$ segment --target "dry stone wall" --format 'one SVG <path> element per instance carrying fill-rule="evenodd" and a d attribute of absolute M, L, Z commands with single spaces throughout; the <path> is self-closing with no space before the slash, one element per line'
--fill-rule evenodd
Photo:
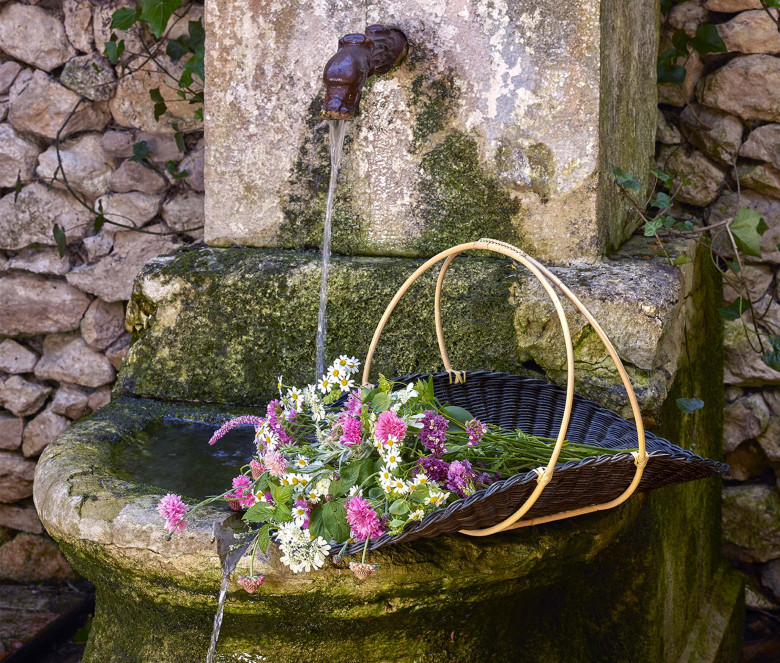
<path fill-rule="evenodd" d="M 780 327 L 780 301 L 778 294 L 780 255 L 780 31 L 777 10 L 765 11 L 760 0 L 691 0 L 674 5 L 667 18 L 669 40 L 673 30 L 682 29 L 693 36 L 699 24 L 714 23 L 728 50 L 724 53 L 689 58 L 684 88 L 660 85 L 657 159 L 661 168 L 689 175 L 690 183 L 683 187 L 680 198 L 688 210 L 714 223 L 733 217 L 742 206 L 761 212 L 768 227 L 762 238 L 762 258 L 747 257 L 743 272 L 753 302 L 757 302 L 764 332 L 777 334 Z M 765 635 L 780 626 L 780 373 L 767 366 L 747 339 L 740 320 L 725 322 L 725 375 L 726 389 L 724 451 L 732 472 L 724 487 L 723 525 L 726 555 L 748 574 L 747 604 L 749 612 L 746 656 L 765 655 L 770 650 L 780 657 L 780 645 L 760 642 Z M 739 295 L 729 283 L 724 283 L 724 301 L 732 302 Z"/>
<path fill-rule="evenodd" d="M 127 54 L 124 59 L 125 71 L 111 65 L 101 52 L 110 36 L 111 15 L 117 7 L 134 5 L 123 0 L 31 0 L 27 2 L 0 1 L 0 543 L 0 581 L 63 579 L 72 573 L 53 542 L 46 537 L 30 500 L 36 459 L 51 440 L 79 418 L 109 402 L 116 372 L 128 348 L 129 334 L 124 330 L 125 307 L 136 271 L 150 258 L 202 237 L 202 230 L 180 233 L 203 225 L 203 144 L 201 127 L 185 104 L 170 104 L 172 110 L 156 121 L 148 89 L 176 84 L 151 63 Z M 68 243 L 64 256 L 59 256 L 52 230 L 55 223 L 63 229 Z M 149 157 L 133 162 L 133 145 L 145 141 Z M 91 208 L 103 210 L 107 222 L 97 233 Z M 179 23 L 200 18 L 203 8 L 193 4 Z M 124 35 L 130 51 L 143 51 L 138 37 Z M 185 131 L 183 152 L 174 137 L 173 122 Z M 171 161 L 188 175 L 177 179 L 164 166 Z M 86 204 L 82 206 L 66 188 L 63 179 Z M 59 154 L 54 143 L 60 134 Z"/>

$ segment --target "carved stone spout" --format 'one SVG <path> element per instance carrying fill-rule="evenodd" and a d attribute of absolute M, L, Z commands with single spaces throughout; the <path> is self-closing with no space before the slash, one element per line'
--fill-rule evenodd
<path fill-rule="evenodd" d="M 407 39 L 400 30 L 379 25 L 373 25 L 366 28 L 365 34 L 348 34 L 340 38 L 338 52 L 327 62 L 323 76 L 326 90 L 322 113 L 327 119 L 351 119 L 356 116 L 363 88 L 367 79 L 373 75 L 386 73 L 402 60 L 407 51 Z"/>

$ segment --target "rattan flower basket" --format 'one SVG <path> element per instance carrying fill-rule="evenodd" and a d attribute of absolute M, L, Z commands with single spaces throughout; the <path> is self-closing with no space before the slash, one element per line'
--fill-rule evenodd
<path fill-rule="evenodd" d="M 553 273 L 518 248 L 496 240 L 482 239 L 445 250 L 424 263 L 409 277 L 390 302 L 375 331 L 364 366 L 363 383 L 368 385 L 372 359 L 386 322 L 408 287 L 423 273 L 443 260 L 435 292 L 435 319 L 437 339 L 445 371 L 433 375 L 434 389 L 439 401 L 462 407 L 479 419 L 511 430 L 518 428 L 531 435 L 556 439 L 547 466 L 499 481 L 426 516 L 395 536 L 386 535 L 371 540 L 367 549 L 448 533 L 485 536 L 510 529 L 549 522 L 615 507 L 633 494 L 726 472 L 727 465 L 698 456 L 644 430 L 641 415 L 631 383 L 616 350 L 589 311 Z M 536 379 L 491 371 L 465 372 L 453 371 L 448 360 L 441 324 L 440 300 L 443 280 L 454 257 L 469 249 L 497 252 L 525 266 L 541 283 L 554 305 L 563 331 L 567 357 L 567 383 L 565 388 Z M 565 295 L 594 328 L 616 366 L 633 413 L 633 422 L 574 393 L 574 361 L 572 339 L 563 307 L 553 285 Z M 635 452 L 604 455 L 558 465 L 557 461 L 564 439 L 577 443 L 616 449 L 636 448 Z M 348 545 L 345 555 L 363 550 L 363 541 Z M 395 379 L 400 382 L 410 382 L 422 377 L 422 373 Z"/>

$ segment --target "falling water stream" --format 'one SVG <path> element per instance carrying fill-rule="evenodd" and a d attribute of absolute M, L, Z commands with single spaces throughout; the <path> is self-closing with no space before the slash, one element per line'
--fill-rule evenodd
<path fill-rule="evenodd" d="M 327 284 L 330 259 L 331 227 L 332 212 L 346 126 L 346 120 L 329 120 L 330 138 L 330 154 L 331 168 L 322 246 L 322 262 L 316 342 L 316 363 L 317 377 L 321 376 L 325 369 L 325 344 L 327 332 L 326 306 L 327 302 Z"/>

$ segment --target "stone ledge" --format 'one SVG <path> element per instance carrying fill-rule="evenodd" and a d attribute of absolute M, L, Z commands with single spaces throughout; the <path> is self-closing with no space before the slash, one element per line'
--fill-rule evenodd
<path fill-rule="evenodd" d="M 137 276 L 126 322 L 134 341 L 119 377 L 119 393 L 177 400 L 259 406 L 272 397 L 278 373 L 293 383 L 314 381 L 304 368 L 314 366 L 319 270 L 319 255 L 248 248 L 220 249 L 199 246 L 150 261 Z M 646 417 L 655 421 L 677 371 L 684 323 L 691 311 L 684 301 L 693 289 L 693 265 L 674 268 L 653 253 L 645 238 L 635 238 L 614 259 L 597 264 L 553 269 L 591 309 L 624 360 Z M 507 260 L 470 254 L 453 262 L 444 287 L 441 311 L 451 364 L 461 370 L 487 369 L 537 375 L 564 383 L 565 361 L 563 341 L 553 309 L 536 280 L 512 270 Z M 398 287 L 422 261 L 414 259 L 334 256 L 330 271 L 328 357 L 345 351 L 363 359 L 377 321 Z M 400 303 L 381 340 L 374 362 L 375 369 L 391 376 L 442 369 L 432 324 L 436 267 L 421 277 Z M 627 400 L 616 371 L 593 331 L 579 316 L 568 315 L 575 345 L 577 392 L 628 415 Z"/>

